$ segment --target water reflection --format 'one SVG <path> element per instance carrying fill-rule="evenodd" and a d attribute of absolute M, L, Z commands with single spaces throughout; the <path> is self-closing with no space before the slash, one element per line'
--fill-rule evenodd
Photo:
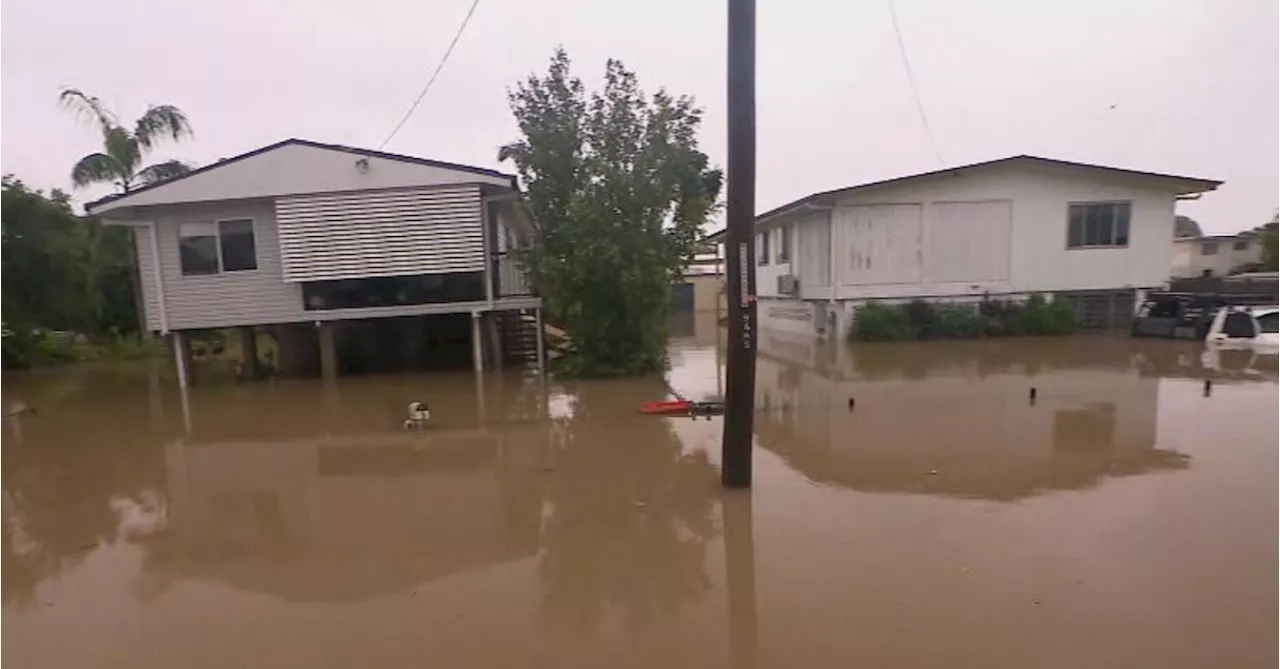
<path fill-rule="evenodd" d="M 806 350 L 790 342 L 763 347 L 758 362 L 758 443 L 783 457 L 811 480 L 866 491 L 888 491 L 1002 500 L 1018 499 L 1042 492 L 1089 487 L 1106 478 L 1189 467 L 1190 457 L 1156 446 L 1159 378 L 1139 372 L 1139 355 L 1125 340 L 1092 340 L 1033 340 L 1014 347 L 991 342 L 936 343 Z M 1032 387 L 1038 389 L 1035 403 L 1028 398 Z"/>
<path fill-rule="evenodd" d="M 136 398 L 144 397 L 148 379 L 144 370 L 86 368 L 64 373 L 35 373 L 15 382 L 6 378 L 6 398 L 56 410 L 4 419 L 7 436 L 3 450 L 3 604 L 31 605 L 37 584 L 79 565 L 92 550 L 128 539 L 132 530 L 163 515 L 163 472 L 157 438 L 163 428 Z"/>
<path fill-rule="evenodd" d="M 641 626 L 674 613 L 681 605 L 701 597 L 710 587 L 705 562 L 708 542 L 719 534 L 713 515 L 716 474 L 704 451 L 686 452 L 668 420 L 635 415 L 638 404 L 666 393 L 662 384 L 655 380 L 648 383 L 629 381 L 578 384 L 572 388 L 572 415 L 559 425 L 553 450 L 555 469 L 549 488 L 550 507 L 544 534 L 545 551 L 539 565 L 544 591 L 541 610 L 546 621 L 577 630 L 591 630 L 618 616 L 625 626 Z"/>

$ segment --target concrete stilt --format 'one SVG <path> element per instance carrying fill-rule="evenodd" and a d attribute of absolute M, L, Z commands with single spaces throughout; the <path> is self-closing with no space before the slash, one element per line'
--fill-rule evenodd
<path fill-rule="evenodd" d="M 256 330 L 254 326 L 241 326 L 239 330 L 243 368 L 242 372 L 249 378 L 257 379 L 261 377 L 261 365 L 259 359 L 257 347 Z"/>
<path fill-rule="evenodd" d="M 535 312 L 537 359 L 539 374 L 545 375 L 546 369 L 546 355 L 544 343 L 545 334 L 541 308 L 537 308 Z"/>
<path fill-rule="evenodd" d="M 192 354 L 190 340 L 178 331 L 173 331 L 170 335 L 171 344 L 174 351 L 175 363 L 180 387 L 186 388 L 192 381 L 192 377 L 190 368 L 192 361 Z"/>
<path fill-rule="evenodd" d="M 335 380 L 338 375 L 337 361 L 336 356 L 335 327 L 334 323 L 318 323 L 321 375 L 326 380 Z"/>
<path fill-rule="evenodd" d="M 482 372 L 484 367 L 482 343 L 481 316 L 480 312 L 472 312 L 471 330 L 471 334 L 473 353 L 473 362 L 475 371 Z"/>
<path fill-rule="evenodd" d="M 496 312 L 489 312 L 486 317 L 486 322 L 488 331 L 491 355 L 490 359 L 494 368 L 501 369 L 504 364 L 501 336 Z"/>

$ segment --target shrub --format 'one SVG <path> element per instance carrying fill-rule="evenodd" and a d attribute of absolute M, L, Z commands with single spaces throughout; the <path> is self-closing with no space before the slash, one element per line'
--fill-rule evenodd
<path fill-rule="evenodd" d="M 856 309 L 850 336 L 853 340 L 864 341 L 901 341 L 913 338 L 913 331 L 909 317 L 903 308 L 881 304 L 874 301 L 870 301 Z"/>
<path fill-rule="evenodd" d="M 937 314 L 934 305 L 922 299 L 918 298 L 899 306 L 907 320 L 914 339 L 931 339 L 935 337 L 937 324 Z"/>
<path fill-rule="evenodd" d="M 967 305 L 958 305 L 940 304 L 935 309 L 936 319 L 934 335 L 939 338 L 958 339 L 979 338 L 985 334 L 987 329 L 987 320 L 972 307 Z"/>
<path fill-rule="evenodd" d="M 1076 332 L 1079 326 L 1076 310 L 1073 305 L 1063 299 L 1054 299 L 1047 307 L 1050 326 L 1052 334 L 1068 334 Z"/>
<path fill-rule="evenodd" d="M 1075 309 L 1065 300 L 1046 301 L 1040 294 L 1033 294 L 1026 302 L 1017 319 L 1019 332 L 1030 335 L 1056 335 L 1073 333 L 1077 328 Z"/>

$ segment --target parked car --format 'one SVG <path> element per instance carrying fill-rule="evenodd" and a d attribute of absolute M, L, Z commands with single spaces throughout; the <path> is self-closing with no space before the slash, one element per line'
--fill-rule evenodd
<path fill-rule="evenodd" d="M 1219 347 L 1266 349 L 1280 349 L 1280 306 L 1247 306 L 1225 307 L 1216 311 L 1205 339 L 1208 344 Z"/>

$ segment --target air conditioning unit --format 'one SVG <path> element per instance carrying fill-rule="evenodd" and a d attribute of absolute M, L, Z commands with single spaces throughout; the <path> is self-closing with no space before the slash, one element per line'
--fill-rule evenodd
<path fill-rule="evenodd" d="M 799 282 L 798 277 L 791 275 L 781 275 L 777 277 L 777 292 L 781 295 L 789 295 L 793 296 L 798 294 L 799 290 Z"/>

